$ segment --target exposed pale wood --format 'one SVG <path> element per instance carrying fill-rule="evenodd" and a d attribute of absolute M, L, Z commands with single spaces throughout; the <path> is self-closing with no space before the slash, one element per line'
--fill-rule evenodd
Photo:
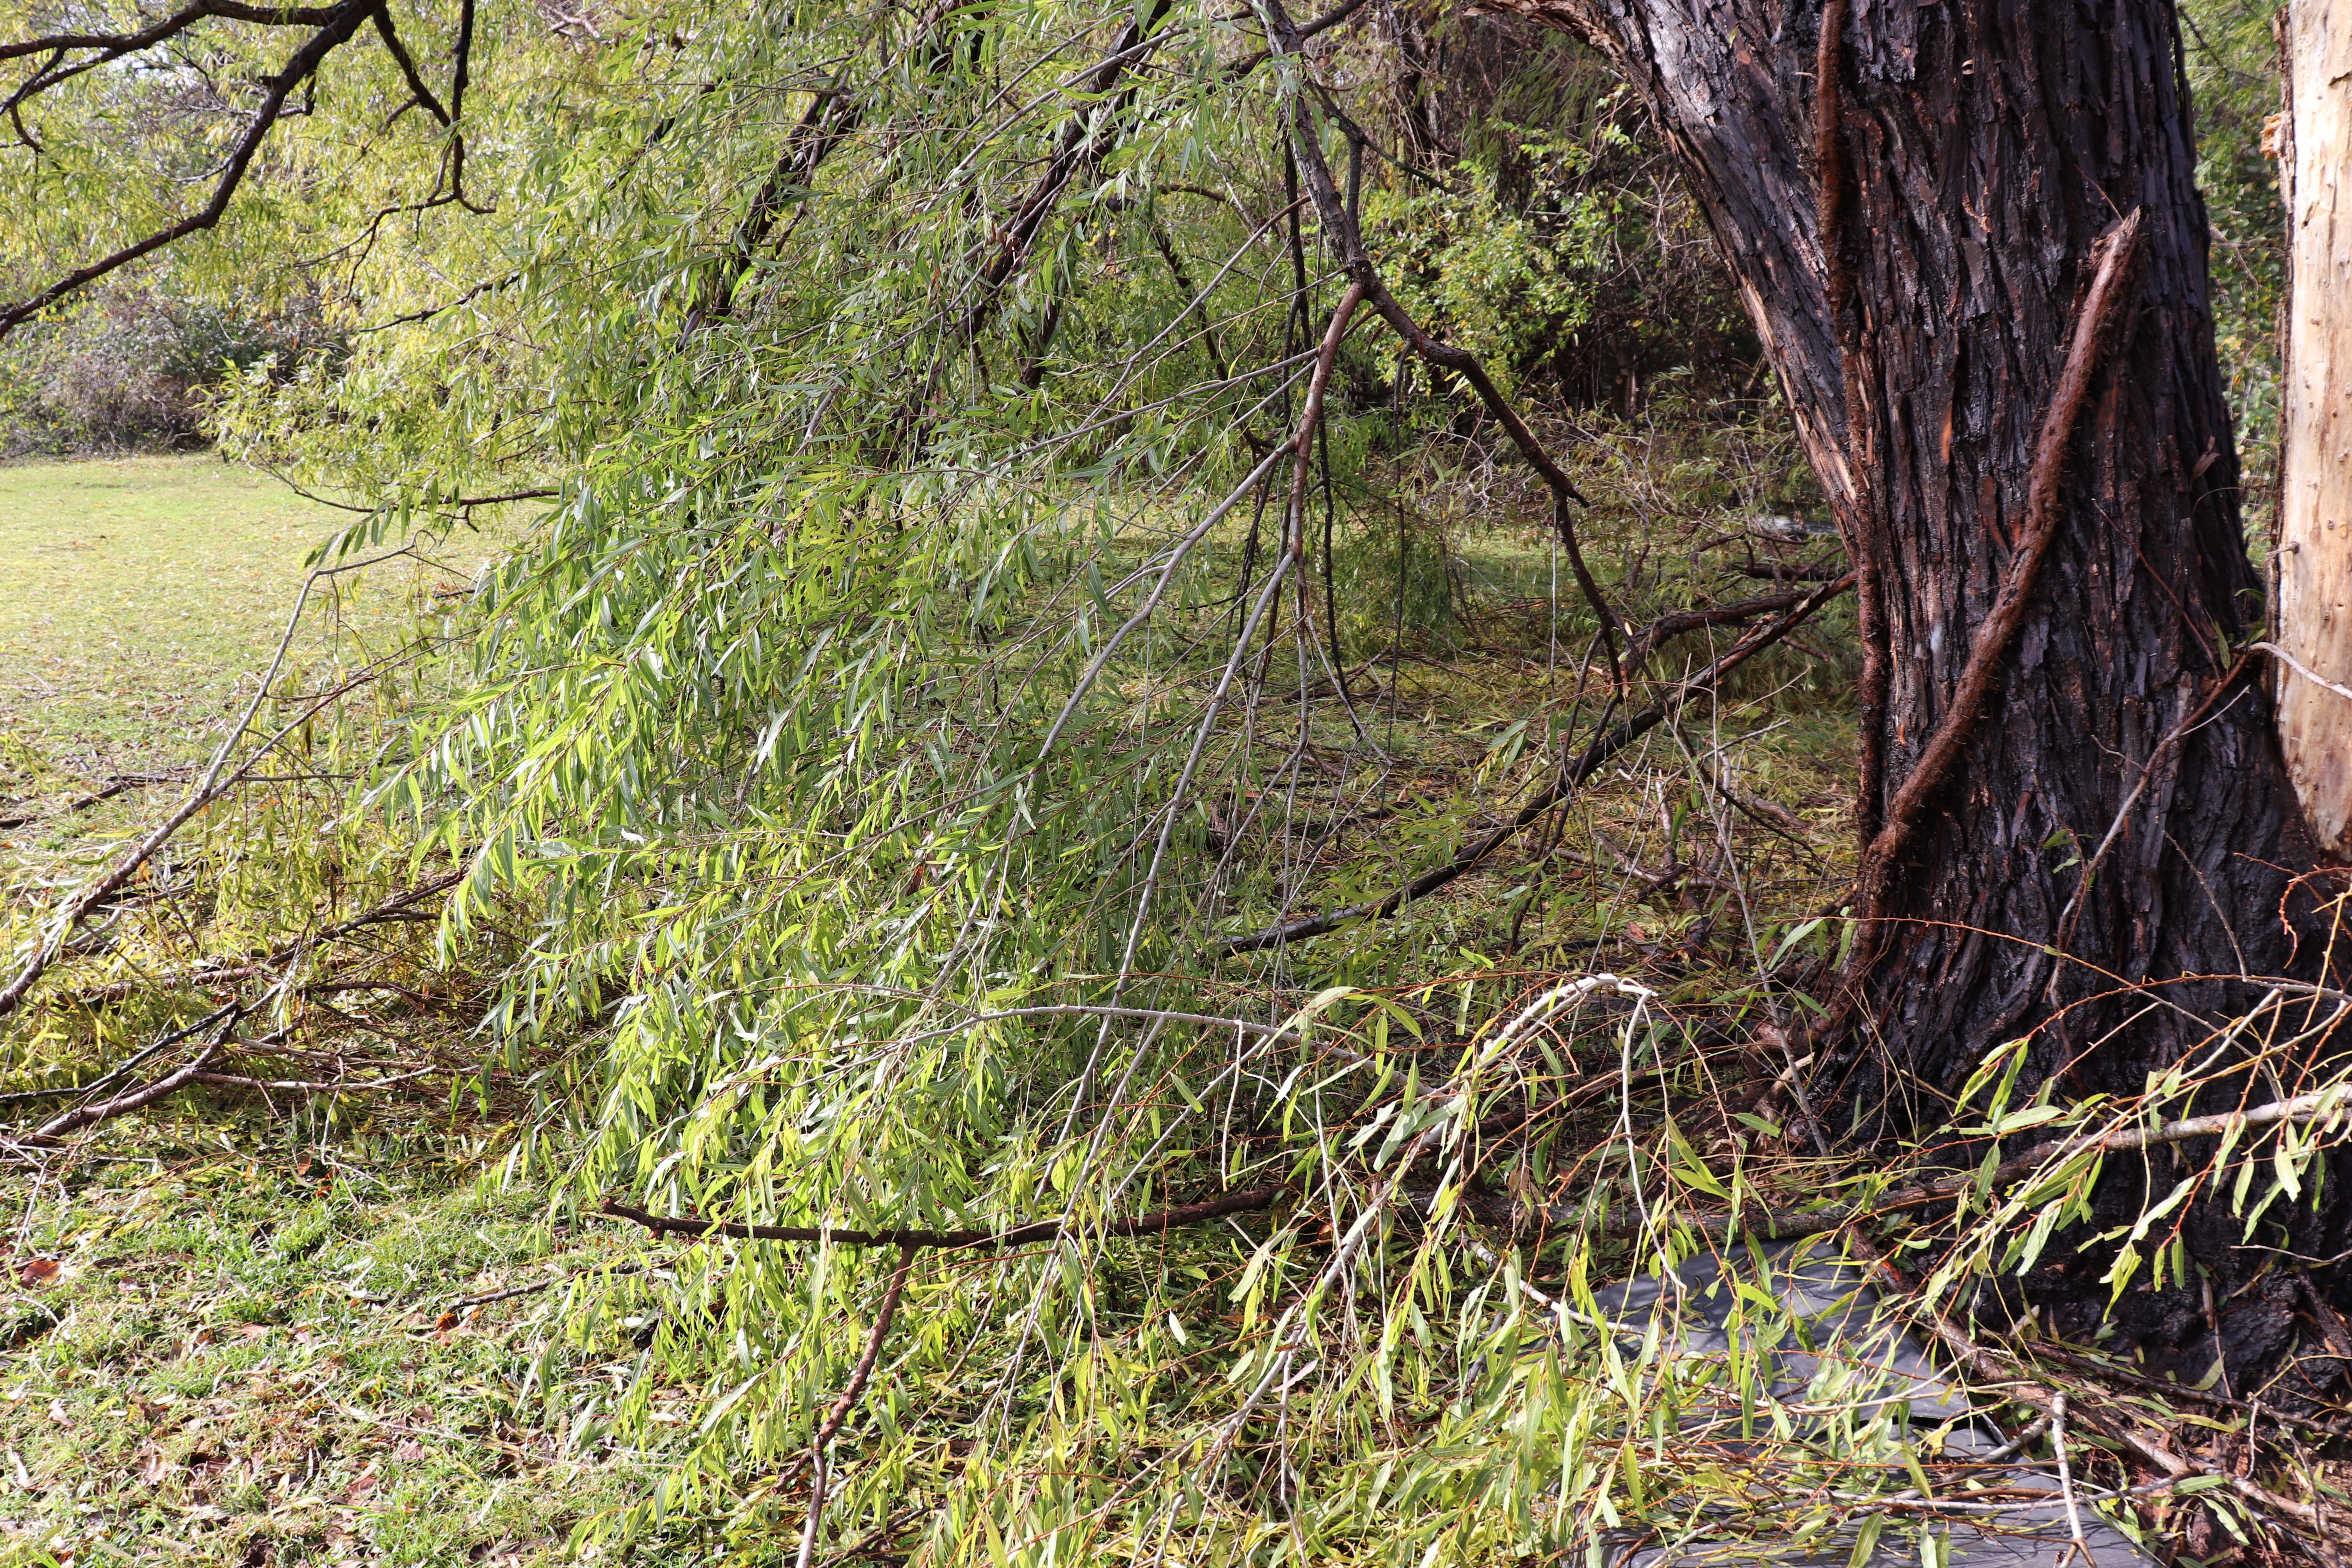
<path fill-rule="evenodd" d="M 2334 855 L 2352 855 L 2352 703 L 2326 683 L 2352 684 L 2352 0 L 2295 0 L 2287 24 L 2289 129 L 2280 149 L 2289 221 L 2291 268 L 2278 572 L 2279 639 L 2293 661 L 2280 661 L 2277 722 L 2296 791 L 2314 835 Z"/>

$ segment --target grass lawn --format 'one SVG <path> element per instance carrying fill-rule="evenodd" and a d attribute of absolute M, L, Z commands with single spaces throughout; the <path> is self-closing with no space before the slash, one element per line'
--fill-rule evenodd
<path fill-rule="evenodd" d="M 586 1340 L 563 1338 L 571 1292 L 642 1289 L 641 1275 L 604 1284 L 595 1266 L 643 1254 L 632 1237 L 550 1226 L 542 1198 L 490 1179 L 511 1131 L 436 1078 L 407 1091 L 323 1103 L 313 1097 L 187 1090 L 85 1143 L 0 1166 L 0 1564 L 522 1563 L 560 1558 L 573 1522 L 637 1494 L 639 1464 L 593 1439 L 597 1405 L 637 1356 L 625 1324 Z M 207 757 L 278 642 L 312 549 L 348 517 L 208 457 L 0 466 L 0 876 L 19 887 L 71 885 L 120 838 L 164 812 L 182 784 L 132 788 L 87 811 L 72 804 L 119 774 L 184 770 Z M 315 689 L 330 658 L 354 663 L 408 637 L 422 594 L 465 582 L 489 547 L 468 534 L 440 562 L 393 563 L 318 602 L 290 651 L 289 671 Z M 152 1034 L 217 1004 L 199 990 L 113 1008 L 29 1013 L 10 1091 L 84 1059 L 110 1060 Z M 479 1059 L 463 1019 L 420 1037 L 462 1060 Z M 59 1100 L 0 1110 L 0 1127 L 31 1127 Z M 561 1287 L 472 1303 L 468 1298 L 544 1282 Z"/>
<path fill-rule="evenodd" d="M 304 558 L 352 515 L 299 497 L 277 481 L 205 456 L 0 465 L 0 864 L 108 842 L 161 805 L 155 791 L 136 789 L 92 812 L 68 808 L 121 775 L 183 772 L 207 758 L 276 648 L 304 578 Z M 437 562 L 397 561 L 322 584 L 289 653 L 287 673 L 298 680 L 331 658 L 356 663 L 394 644 L 412 628 L 422 595 L 464 583 L 489 551 L 479 536 L 461 535 Z"/>

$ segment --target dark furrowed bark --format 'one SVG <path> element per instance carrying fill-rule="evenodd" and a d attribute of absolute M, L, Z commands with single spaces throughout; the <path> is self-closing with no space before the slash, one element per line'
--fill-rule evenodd
<path fill-rule="evenodd" d="M 1864 831 L 1876 833 L 1956 705 L 1963 720 L 1942 782 L 1903 801 L 1916 816 L 1884 879 L 1885 938 L 1853 982 L 1860 1026 L 1832 1060 L 1854 1132 L 1868 1139 L 1941 1126 L 1958 1087 L 1990 1047 L 2030 1033 L 2029 1081 L 2057 1079 L 2064 1094 L 2140 1091 L 2147 1069 L 2179 1060 L 2204 1038 L 2194 1015 L 2218 1019 L 2257 995 L 2233 978 L 2166 986 L 2178 1009 L 2148 1006 L 2128 984 L 2309 968 L 2281 913 L 2312 854 L 2280 760 L 2267 697 L 2248 682 L 2225 693 L 2235 646 L 2259 635 L 2263 606 L 2238 518 L 2238 467 L 2211 333 L 2205 221 L 2172 6 L 2164 0 L 2124 0 L 2094 12 L 2021 1 L 1516 0 L 1512 8 L 1583 28 L 1643 92 L 1689 178 L 1792 404 L 1800 435 L 1871 593 L 1886 689 L 1864 710 Z M 2036 457 L 2096 270 L 2096 245 L 2135 209 L 2142 215 L 2133 275 L 2057 458 L 2053 531 L 2014 637 L 1972 717 L 1962 679 L 2031 531 Z M 2352 1231 L 2352 1208 L 2332 1195 L 2294 1223 L 2321 1257 Z"/>

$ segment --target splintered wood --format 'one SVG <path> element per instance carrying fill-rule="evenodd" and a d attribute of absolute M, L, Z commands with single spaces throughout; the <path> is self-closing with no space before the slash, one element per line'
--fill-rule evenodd
<path fill-rule="evenodd" d="M 2278 574 L 2279 638 L 2290 658 L 2279 660 L 2279 728 L 2293 779 L 2310 825 L 2324 849 L 2352 855 L 2352 702 L 2336 689 L 2352 684 L 2352 0 L 2295 0 L 2287 29 L 2289 112 L 2279 149 L 2288 213 L 2291 268 Z"/>

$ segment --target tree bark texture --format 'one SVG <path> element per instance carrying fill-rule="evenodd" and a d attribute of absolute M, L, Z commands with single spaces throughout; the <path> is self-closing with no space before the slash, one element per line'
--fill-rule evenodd
<path fill-rule="evenodd" d="M 2262 635 L 2264 594 L 2240 531 L 2237 458 L 2212 338 L 2204 214 L 2173 6 L 2159 0 L 1511 0 L 1515 9 L 1580 27 L 1643 94 L 1703 207 L 1776 371 L 1862 581 L 1861 837 L 1882 843 L 1940 728 L 1949 759 L 1885 869 L 1882 921 L 1854 976 L 1857 1026 L 1831 1074 L 1849 1128 L 1864 1140 L 1945 1126 L 1957 1089 L 1990 1047 L 2031 1033 L 2026 1081 L 2058 1079 L 2062 1097 L 2142 1091 L 2147 1071 L 2183 1056 L 2254 991 L 2231 976 L 2309 971 L 2318 961 L 2284 919 L 2314 858 L 2274 731 L 2270 695 L 2241 647 Z M 1968 718 L 1964 673 L 2043 518 L 2052 530 L 2011 637 L 1989 640 L 1995 678 Z M 2202 1375 L 2219 1346 L 2182 1302 L 2149 1300 L 2150 1331 Z M 2132 256 L 2102 337 L 2084 324 L 2103 257 L 2137 214 Z M 2248 1322 L 2231 1359 L 2267 1359 L 2292 1338 L 2287 1308 Z M 2345 1183 L 2330 1180 L 2324 1212 L 2294 1222 L 2316 1237 L 2352 1231 Z M 2231 1253 L 2236 1221 L 2198 1214 L 2199 1252 Z M 2188 1014 L 2119 992 L 2145 981 Z"/>
<path fill-rule="evenodd" d="M 2280 733 L 2300 800 L 2319 845 L 2339 858 L 2352 858 L 2352 699 L 2337 689 L 2352 687 L 2352 0 L 2294 0 L 2285 29 L 2288 93 L 2287 132 L 2279 148 L 2287 213 L 2290 273 L 2277 574 L 2279 641 L 2294 663 L 2281 662 L 2277 681 Z"/>

